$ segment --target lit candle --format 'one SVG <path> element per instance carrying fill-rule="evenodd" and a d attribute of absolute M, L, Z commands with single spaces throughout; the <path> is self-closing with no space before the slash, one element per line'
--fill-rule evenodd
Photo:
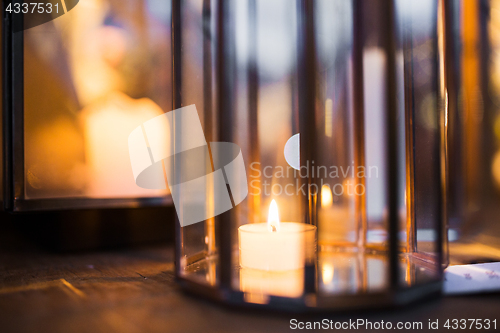
<path fill-rule="evenodd" d="M 104 198 L 111 197 L 140 197 L 163 196 L 168 194 L 168 190 L 158 190 L 144 189 L 136 185 L 133 175 L 129 154 L 128 137 L 132 130 L 146 121 L 164 113 L 162 109 L 150 99 L 133 99 L 122 93 L 117 92 L 110 95 L 106 98 L 84 109 L 81 114 L 85 137 L 85 155 L 87 160 L 88 176 L 87 196 L 92 197 Z M 165 133 L 164 143 L 168 146 L 168 139 Z"/>
<path fill-rule="evenodd" d="M 280 222 L 279 217 L 278 207 L 274 199 L 270 206 L 267 223 L 247 224 L 239 227 L 240 266 L 244 268 L 249 268 L 267 271 L 283 271 L 299 269 L 304 267 L 306 261 L 313 261 L 316 251 L 316 227 L 308 224 L 292 222 Z"/>

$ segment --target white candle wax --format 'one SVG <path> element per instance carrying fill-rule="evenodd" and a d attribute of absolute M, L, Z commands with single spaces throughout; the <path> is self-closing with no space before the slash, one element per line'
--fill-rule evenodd
<path fill-rule="evenodd" d="M 283 271 L 303 268 L 306 261 L 314 258 L 316 250 L 316 227 L 308 224 L 291 222 L 281 222 L 277 231 L 270 231 L 267 223 L 248 224 L 239 227 L 240 267 L 249 268 L 271 271 Z"/>

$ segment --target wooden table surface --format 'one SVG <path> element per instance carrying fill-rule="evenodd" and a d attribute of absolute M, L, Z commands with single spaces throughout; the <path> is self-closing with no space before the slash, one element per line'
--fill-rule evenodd
<path fill-rule="evenodd" d="M 210 332 L 291 332 L 289 321 L 296 315 L 277 315 L 231 309 L 200 299 L 183 294 L 174 281 L 173 268 L 173 251 L 171 246 L 76 254 L 60 254 L 36 252 L 12 252 L 0 254 L 0 332 Z M 328 315 L 328 318 L 338 321 L 361 318 L 373 321 L 420 321 L 427 323 L 429 319 L 468 318 L 496 318 L 500 326 L 500 294 L 491 294 L 480 296 L 442 298 L 400 309 L 370 312 L 361 312 Z M 324 316 L 301 317 L 301 320 L 321 320 Z"/>

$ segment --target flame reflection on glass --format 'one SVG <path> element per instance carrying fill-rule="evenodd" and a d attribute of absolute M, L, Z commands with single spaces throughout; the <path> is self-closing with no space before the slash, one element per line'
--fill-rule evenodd
<path fill-rule="evenodd" d="M 323 185 L 321 191 L 321 207 L 325 208 L 327 207 L 331 207 L 333 203 L 333 198 L 332 193 L 329 186 L 327 185 Z"/>

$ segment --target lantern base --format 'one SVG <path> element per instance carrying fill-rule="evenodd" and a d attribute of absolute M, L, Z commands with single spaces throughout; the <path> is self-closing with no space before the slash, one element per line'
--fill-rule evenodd
<path fill-rule="evenodd" d="M 390 286 L 389 265 L 387 253 L 381 252 L 368 253 L 319 251 L 317 263 L 301 269 L 285 271 L 267 271 L 234 266 L 232 270 L 232 284 L 230 288 L 218 285 L 217 278 L 219 270 L 217 256 L 205 258 L 189 265 L 178 279 L 183 289 L 189 293 L 209 298 L 227 305 L 271 309 L 290 312 L 339 311 L 365 308 L 397 306 L 440 295 L 441 291 L 440 273 L 432 269 L 436 263 L 428 264 L 426 258 L 413 254 L 400 254 L 399 259 L 399 273 L 400 281 L 398 286 Z"/>

